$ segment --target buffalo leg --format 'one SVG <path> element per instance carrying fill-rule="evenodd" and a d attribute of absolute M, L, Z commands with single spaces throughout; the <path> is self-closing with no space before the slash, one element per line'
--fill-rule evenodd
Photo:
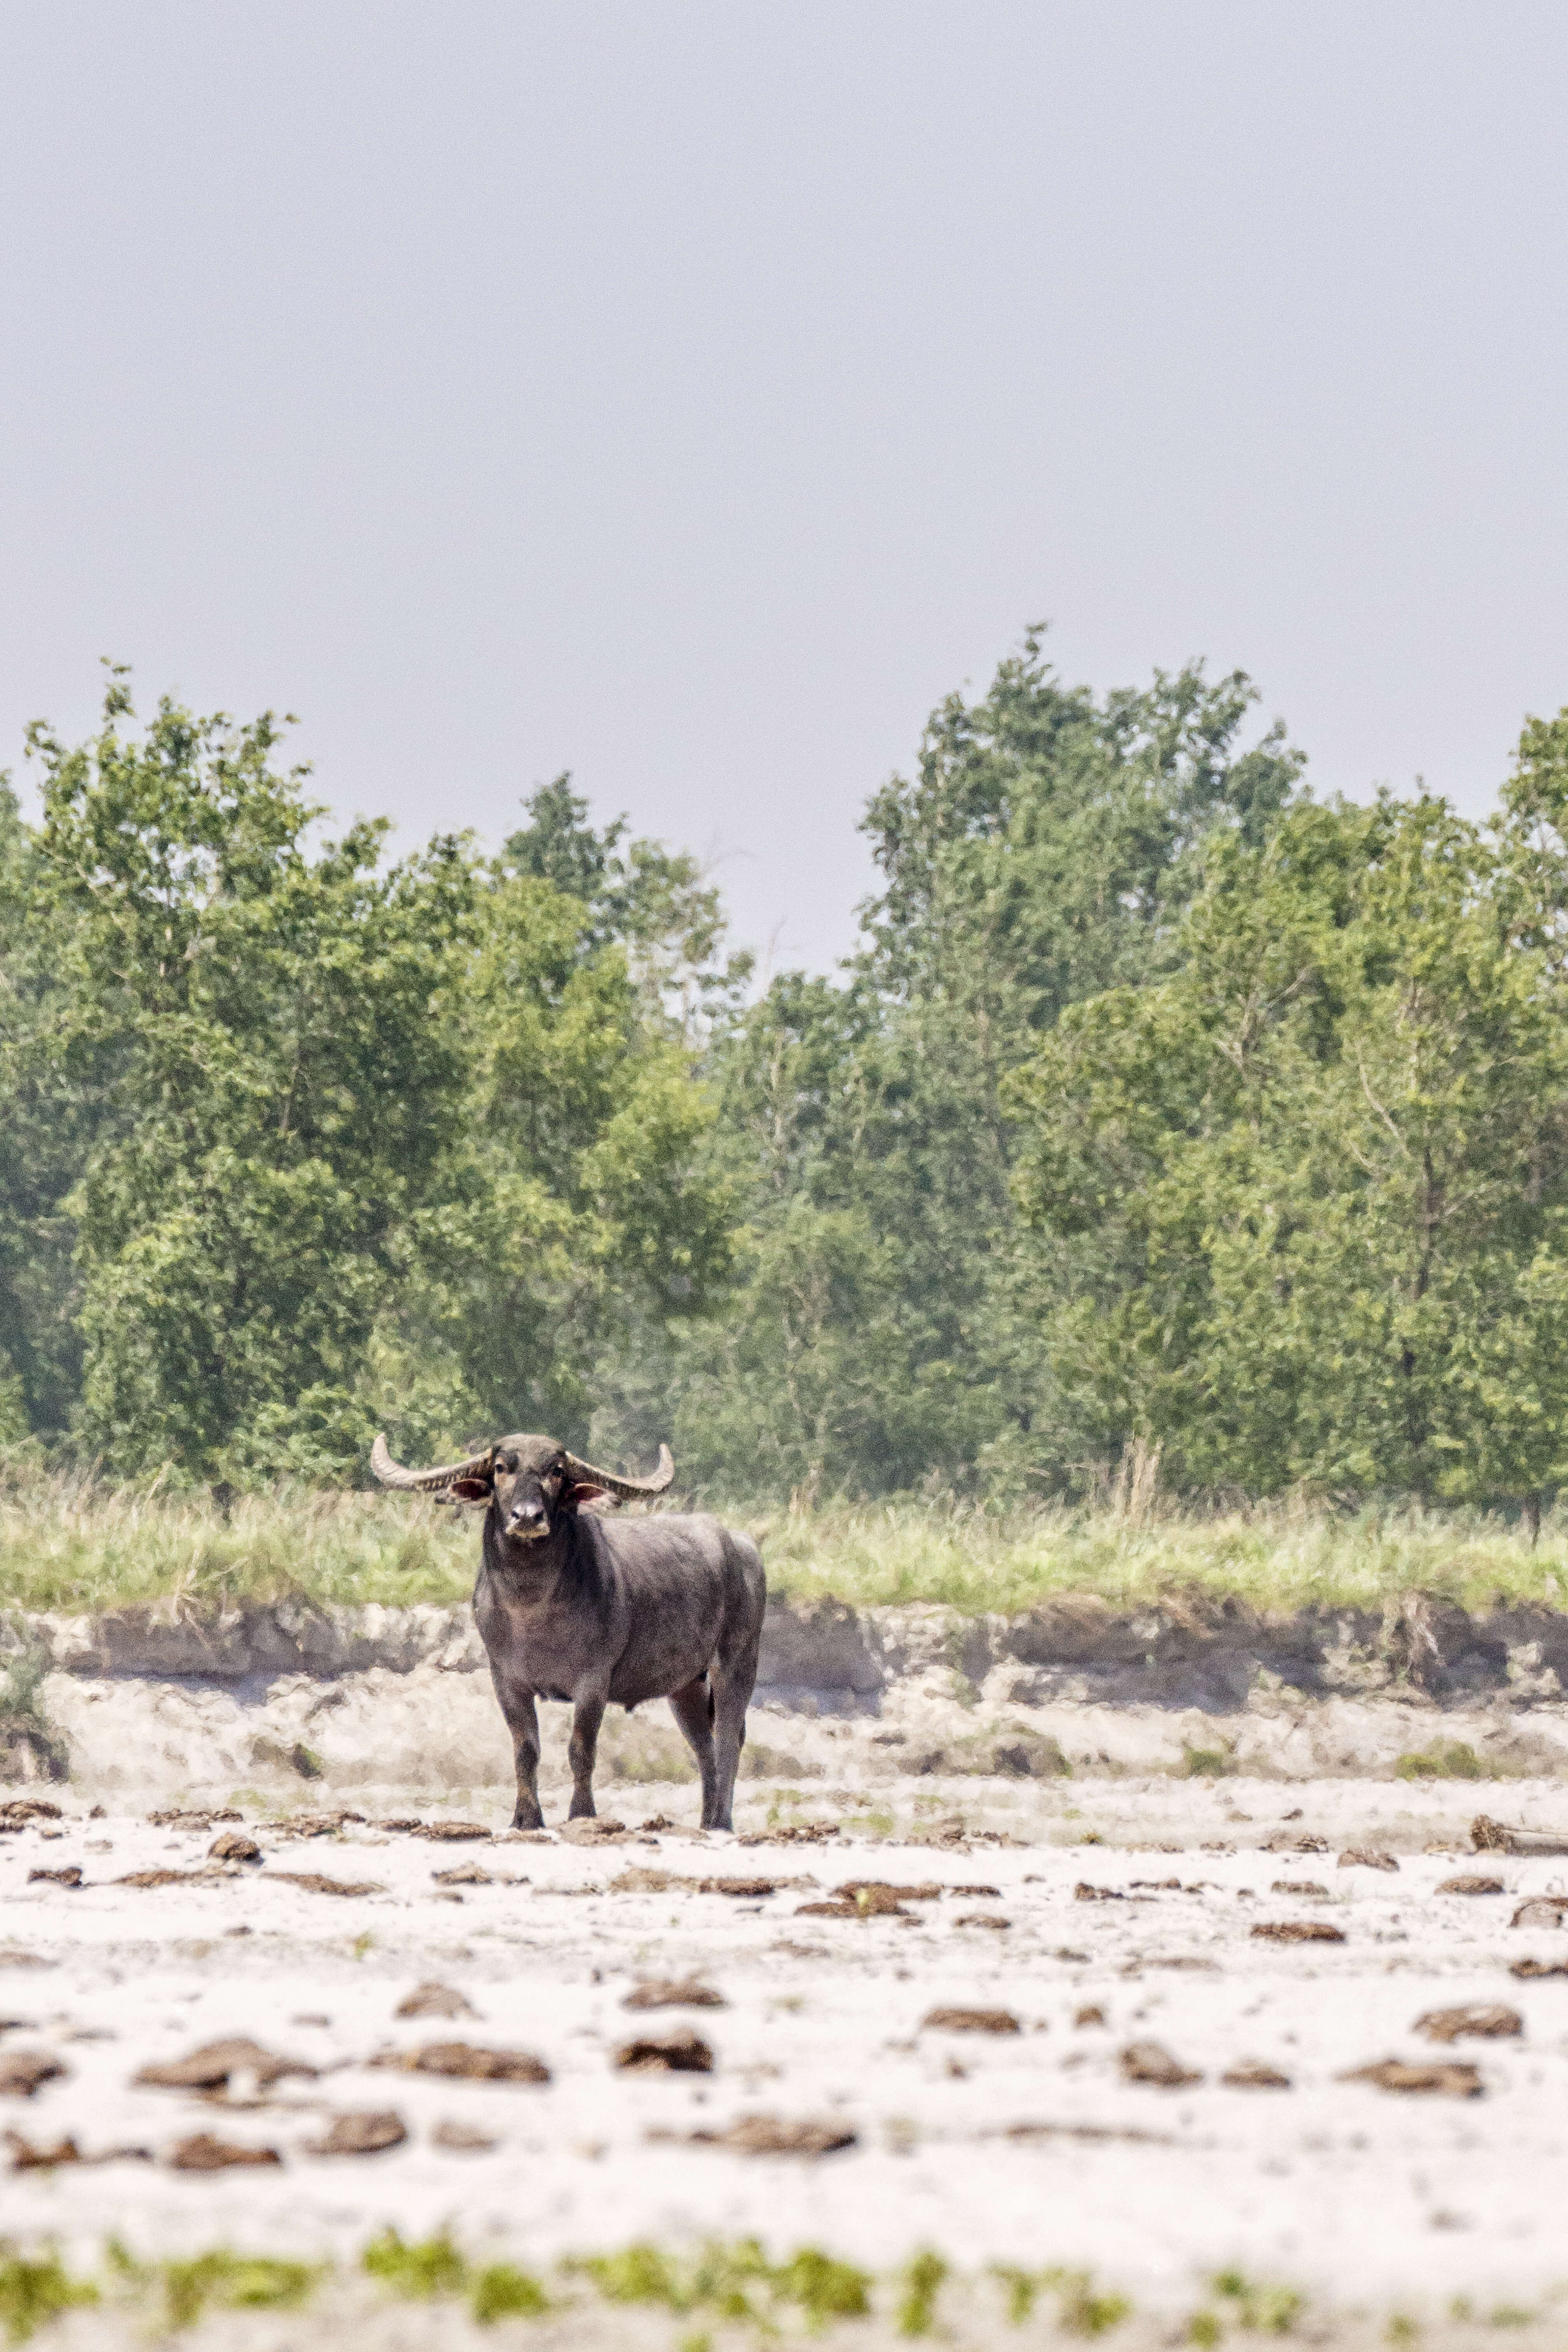
<path fill-rule="evenodd" d="M 717 1786 L 715 1791 L 711 1820 L 704 1824 L 726 1831 L 732 1828 L 732 1799 L 741 1750 L 744 1743 L 746 1713 L 754 1684 L 757 1665 L 758 1640 L 755 1633 L 739 1655 L 727 1659 L 721 1654 L 710 1669 L 714 1696 L 714 1741 Z"/>
<path fill-rule="evenodd" d="M 679 1727 L 694 1755 L 700 1769 L 702 1793 L 702 1827 L 707 1828 L 715 1824 L 718 1783 L 712 1727 L 712 1698 L 707 1681 L 700 1677 L 669 1695 L 668 1703 Z"/>
<path fill-rule="evenodd" d="M 531 1692 L 505 1685 L 494 1677 L 498 1699 L 512 1739 L 516 1769 L 517 1796 L 512 1826 L 519 1829 L 540 1829 L 544 1824 L 538 1799 L 537 1778 L 541 1747 L 535 1700 Z"/>
<path fill-rule="evenodd" d="M 592 1784 L 596 1753 L 596 1744 L 605 1704 L 604 1696 L 595 1693 L 576 1697 L 568 1752 L 574 1784 L 568 1819 L 595 1818 L 595 1811 Z"/>

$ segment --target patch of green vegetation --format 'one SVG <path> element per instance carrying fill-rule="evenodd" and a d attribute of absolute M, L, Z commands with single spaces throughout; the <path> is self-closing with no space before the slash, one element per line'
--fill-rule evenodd
<path fill-rule="evenodd" d="M 1184 1751 L 1184 1769 L 1186 1778 L 1219 1778 L 1233 1774 L 1237 1768 L 1233 1752 L 1225 1748 L 1196 1748 L 1187 1746 Z"/>
<path fill-rule="evenodd" d="M 1292 2329 L 1304 2308 L 1304 2298 L 1296 2291 L 1286 2286 L 1251 2281 L 1241 2272 L 1231 2270 L 1218 2274 L 1212 2283 L 1214 2294 L 1232 2303 L 1236 2322 L 1247 2332 L 1275 2335 L 1288 2334 Z"/>
<path fill-rule="evenodd" d="M 891 1837 L 895 1827 L 895 1817 L 891 1810 L 886 1807 L 876 1806 L 858 1813 L 842 1817 L 842 1827 L 846 1830 L 880 1838 Z"/>
<path fill-rule="evenodd" d="M 1384 2330 L 1385 2339 L 1389 2345 L 1398 2347 L 1408 2346 L 1416 2340 L 1420 2332 L 1418 2323 L 1407 2315 L 1396 2313 L 1388 2317 Z"/>
<path fill-rule="evenodd" d="M 445 2232 L 422 2242 L 405 2242 L 395 2230 L 389 2228 L 365 2248 L 361 2259 L 363 2270 L 391 2293 L 405 2300 L 426 2301 L 460 2293 L 467 2283 L 468 2270 L 463 2255 Z"/>
<path fill-rule="evenodd" d="M 1200 2348 L 1200 2352 L 1211 2352 L 1223 2339 L 1223 2323 L 1215 2313 L 1208 2309 L 1201 2309 L 1192 2315 L 1188 2321 L 1185 2333 L 1186 2340 Z"/>
<path fill-rule="evenodd" d="M 71 2309 L 98 2304 L 100 2291 L 92 2283 L 71 2276 L 54 2252 L 29 2256 L 0 2244 L 0 2321 L 11 2344 L 26 2343 L 38 2329 Z"/>
<path fill-rule="evenodd" d="M 710 2243 L 692 2258 L 678 2258 L 644 2241 L 613 2254 L 577 2258 L 566 2267 L 588 2278 L 606 2302 L 657 2305 L 682 2317 L 706 2312 L 721 2323 L 748 2323 L 771 2335 L 780 2309 L 794 2306 L 814 2331 L 830 2319 L 860 2317 L 870 2314 L 870 2275 L 813 2247 L 799 2249 L 784 2263 L 771 2263 L 758 2240 L 747 2239 L 730 2244 Z"/>
<path fill-rule="evenodd" d="M 1041 2291 L 1054 2291 L 1058 2299 L 1058 2328 L 1068 2335 L 1095 2337 L 1112 2330 L 1130 2315 L 1133 2307 L 1128 2299 L 1119 2294 L 1095 2293 L 1090 2272 L 1054 2266 L 1035 2273 L 1014 2265 L 994 2264 L 991 2270 L 1005 2291 L 1008 2320 L 1015 2326 L 1023 2325 L 1032 2315 Z"/>
<path fill-rule="evenodd" d="M 507 2262 L 487 2265 L 473 2278 L 469 2305 L 477 2323 L 488 2326 L 506 2317 L 531 2318 L 546 2315 L 553 2307 L 542 2284 L 533 2275 Z"/>
<path fill-rule="evenodd" d="M 221 2247 L 187 2260 L 166 2260 L 153 2267 L 163 2291 L 166 2325 L 176 2331 L 195 2326 L 209 2309 L 295 2309 L 306 2301 L 323 2275 L 323 2266 L 268 2257 L 239 2254 Z"/>
<path fill-rule="evenodd" d="M 948 2274 L 948 2264 L 935 2252 L 926 2249 L 913 2258 L 903 2273 L 895 2321 L 900 2334 L 912 2338 L 931 2334 L 935 2326 L 937 2298 Z"/>
<path fill-rule="evenodd" d="M 869 2275 L 851 2264 L 828 2256 L 813 2248 L 804 2248 L 773 2274 L 773 2290 L 779 2300 L 797 2305 L 814 2328 L 832 2318 L 854 2318 L 870 2315 Z"/>
<path fill-rule="evenodd" d="M 1475 1781 L 1493 1777 L 1489 1768 L 1467 1742 L 1436 1742 L 1426 1750 L 1402 1753 L 1394 1767 L 1395 1777 L 1407 1781 L 1432 1779 L 1450 1779 Z"/>

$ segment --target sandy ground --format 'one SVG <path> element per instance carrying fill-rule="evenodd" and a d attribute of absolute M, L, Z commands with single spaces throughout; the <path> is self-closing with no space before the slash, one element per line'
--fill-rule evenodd
<path fill-rule="evenodd" d="M 1227 2265 L 1300 2288 L 1324 2308 L 1440 2313 L 1453 2296 L 1538 2310 L 1568 2276 L 1568 1977 L 1516 1979 L 1513 1962 L 1568 1960 L 1568 1927 L 1509 1924 L 1522 1900 L 1568 1888 L 1568 1863 L 1470 1855 L 1466 1825 L 1479 1806 L 1538 1826 L 1568 1825 L 1568 1800 L 1549 1781 L 1491 1789 L 1156 1780 L 1084 1783 L 927 1782 L 889 1837 L 846 1827 L 824 1843 L 758 1843 L 777 1792 L 750 1788 L 739 1840 L 637 1824 L 693 1814 L 689 1788 L 611 1790 L 625 1838 L 437 1842 L 368 1822 L 310 1838 L 246 1822 L 263 1856 L 206 1884 L 122 1885 L 129 1873 L 202 1868 L 216 1829 L 161 1827 L 64 1796 L 65 1818 L 0 1836 L 0 2060 L 37 2051 L 66 2069 L 31 2096 L 0 2099 L 0 2126 L 37 2145 L 73 2136 L 84 2155 L 140 2147 L 152 2157 L 0 2177 L 7 2237 L 56 2241 L 86 2261 L 111 2232 L 144 2254 L 228 2244 L 350 2260 L 387 2222 L 412 2237 L 448 2225 L 469 2249 L 541 2264 L 589 2249 L 757 2233 L 776 2254 L 813 2243 L 883 2271 L 929 2245 L 971 2275 L 991 2262 L 1082 2266 L 1157 2314 L 1190 2312 L 1205 2276 Z M 265 2090 L 237 2075 L 226 2097 L 136 2085 L 137 2070 L 238 2034 L 318 2069 Z M 370 2063 L 450 2039 L 536 2053 L 551 2074 L 545 2085 L 444 2079 Z M 758 2114 L 846 2127 L 854 2145 L 816 2158 L 744 2155 L 693 2138 Z M 1342 2075 L 1386 2057 L 1478 2066 L 1480 2095 L 1391 2092 Z M 712 2074 L 625 2072 L 615 2055 L 634 2035 L 685 2026 L 711 2044 Z M 807 1909 L 852 1878 L 940 1887 L 899 1916 L 821 1916 Z M 1425 2012 L 1468 2003 L 1508 2004 L 1523 2031 L 1442 2048 L 1416 2031 Z M 373 2157 L 310 2154 L 336 2115 L 393 2109 L 407 2140 Z M 278 2151 L 279 2166 L 190 2174 L 169 2166 L 175 2143 L 198 2131 Z M 694 1975 L 720 1990 L 723 2007 L 628 2012 L 625 1997 L 640 1979 Z M 1121 2053 L 1153 2039 L 1197 2080 L 1167 2089 L 1125 2079 Z M 403 2021 L 398 2004 L 427 1979 L 461 1991 L 475 2015 Z M 941 2006 L 1007 2010 L 1018 2033 L 957 2032 L 924 2022 Z M 1330 1923 L 1343 1943 L 1276 1944 L 1251 1932 L 1273 1920 Z M 1233 2088 L 1222 2077 L 1246 2060 L 1289 2076 L 1289 2088 Z M 365 1894 L 318 1893 L 282 1879 L 289 1870 L 374 1885 Z M 1500 1895 L 1439 1892 L 1461 1870 L 1500 1878 Z M 1394 1853 L 1396 1870 L 1339 1864 L 1350 1847 Z M 495 2144 L 454 2152 L 437 2135 L 455 2124 Z M 415 1803 L 379 1792 L 362 1811 L 405 1819 Z M 824 1790 L 808 1810 L 819 1821 L 856 1817 Z M 442 1885 L 435 1874 L 478 1865 L 490 1883 Z M 762 1882 L 748 1892 L 700 1892 L 702 1878 Z M 79 1866 L 75 1889 L 29 1875 Z"/>

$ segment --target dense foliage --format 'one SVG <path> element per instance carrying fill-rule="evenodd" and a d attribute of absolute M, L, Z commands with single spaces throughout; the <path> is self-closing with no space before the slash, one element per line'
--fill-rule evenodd
<path fill-rule="evenodd" d="M 1031 635 L 982 698 L 935 712 L 915 772 L 872 795 L 864 820 L 879 874 L 857 954 L 831 981 L 786 972 L 749 1003 L 747 960 L 726 954 L 722 906 L 690 858 L 592 822 L 566 777 L 536 791 L 498 856 L 452 836 L 394 863 L 376 823 L 329 839 L 271 720 L 200 719 L 166 701 L 143 729 L 116 673 L 97 737 L 74 748 L 37 729 L 40 821 L 0 809 L 0 1438 L 139 1475 L 218 1483 L 353 1472 L 378 1424 L 416 1454 L 519 1424 L 641 1459 L 667 1436 L 699 1486 L 777 1496 L 947 1489 L 1002 1502 L 1094 1487 L 1133 1454 L 1186 1490 L 1378 1492 L 1539 1504 L 1568 1466 L 1568 719 L 1530 724 L 1495 821 L 1474 825 L 1428 797 L 1357 806 L 1312 799 L 1282 730 L 1248 733 L 1249 683 L 1191 669 L 1102 699 L 1061 687 Z"/>

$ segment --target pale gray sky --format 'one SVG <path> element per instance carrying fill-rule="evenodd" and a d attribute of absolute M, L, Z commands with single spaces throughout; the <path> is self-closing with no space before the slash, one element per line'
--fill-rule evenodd
<path fill-rule="evenodd" d="M 107 653 L 204 708 L 290 708 L 333 806 L 392 813 L 404 844 L 459 823 L 498 838 L 528 786 L 569 765 L 599 813 L 721 857 L 741 935 L 814 965 L 843 952 L 871 871 L 854 824 L 866 793 L 912 757 L 927 710 L 1047 615 L 1068 679 L 1128 683 L 1194 654 L 1247 669 L 1309 751 L 1320 788 L 1426 780 L 1479 810 L 1504 772 L 1522 714 L 1568 702 L 1567 9 L 1480 0 L 0 0 L 0 765 L 37 714 L 85 731 Z"/>

